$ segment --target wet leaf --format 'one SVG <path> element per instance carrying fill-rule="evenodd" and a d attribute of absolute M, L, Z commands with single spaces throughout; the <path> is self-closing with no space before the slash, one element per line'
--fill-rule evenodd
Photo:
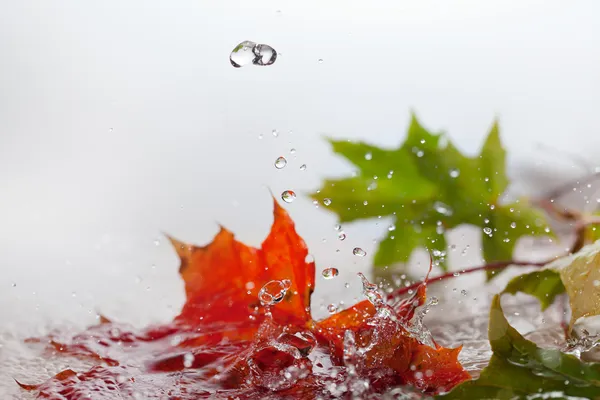
<path fill-rule="evenodd" d="M 583 362 L 573 355 L 566 354 L 554 349 L 545 349 L 526 339 L 508 323 L 501 306 L 500 295 L 496 295 L 492 303 L 488 333 L 493 355 L 488 366 L 482 371 L 479 378 L 460 384 L 447 394 L 439 397 L 445 399 L 519 399 L 546 398 L 540 396 L 553 394 L 552 398 L 566 398 L 570 396 L 578 398 L 600 399 L 600 364 Z"/>
<path fill-rule="evenodd" d="M 568 294 L 571 308 L 571 316 L 570 329 L 579 318 L 600 315 L 600 241 L 586 246 L 576 253 L 572 255 L 558 259 L 545 267 L 554 270 L 558 272 Z"/>
<path fill-rule="evenodd" d="M 438 346 L 430 347 L 406 329 L 426 299 L 426 282 L 420 285 L 411 298 L 389 298 L 390 314 L 381 315 L 372 304 L 365 300 L 322 321 L 314 321 L 310 314 L 310 299 L 315 283 L 315 264 L 307 260 L 308 250 L 287 212 L 276 203 L 272 229 L 260 248 L 253 248 L 236 241 L 232 233 L 223 227 L 208 246 L 201 247 L 187 244 L 170 238 L 181 260 L 180 273 L 185 283 L 186 301 L 181 312 L 172 323 L 139 329 L 101 317 L 100 323 L 76 335 L 57 331 L 42 339 L 31 339 L 30 343 L 48 342 L 47 354 L 85 359 L 93 366 L 87 371 L 65 370 L 42 384 L 18 383 L 24 390 L 34 391 L 38 398 L 59 398 L 69 400 L 88 398 L 91 393 L 104 399 L 138 398 L 191 400 L 201 398 L 325 399 L 336 398 L 360 387 L 372 394 L 384 393 L 391 386 L 407 384 L 433 394 L 441 388 L 450 388 L 470 377 L 457 360 L 460 349 L 446 349 Z M 356 342 L 363 352 L 354 370 L 344 357 L 347 348 L 343 338 L 349 331 L 357 335 Z M 258 299 L 265 293 L 274 293 L 275 301 L 262 302 Z M 276 288 L 274 292 L 264 292 L 260 288 Z"/>
<path fill-rule="evenodd" d="M 544 310 L 552 304 L 557 296 L 565 292 L 565 288 L 563 284 L 559 273 L 551 269 L 544 269 L 542 270 L 520 275 L 512 279 L 504 289 L 503 293 L 515 294 L 519 292 L 525 293 L 535 297 L 540 301 L 542 310 Z"/>
<path fill-rule="evenodd" d="M 544 235 L 545 221 L 542 214 L 523 202 L 502 205 L 500 198 L 509 183 L 505 173 L 505 151 L 500 140 L 498 125 L 494 123 L 483 145 L 479 155 L 472 157 L 465 156 L 444 135 L 428 132 L 413 115 L 405 142 L 397 149 L 384 149 L 364 143 L 331 140 L 334 152 L 344 157 L 359 169 L 356 177 L 325 181 L 319 192 L 311 195 L 316 199 L 330 198 L 332 202 L 328 209 L 336 213 L 342 223 L 380 216 L 392 216 L 396 229 L 388 231 L 381 243 L 374 260 L 375 265 L 380 267 L 406 262 L 416 247 L 445 251 L 444 230 L 463 224 L 475 225 L 482 229 L 483 252 L 487 262 L 511 259 L 516 240 L 524 235 Z"/>

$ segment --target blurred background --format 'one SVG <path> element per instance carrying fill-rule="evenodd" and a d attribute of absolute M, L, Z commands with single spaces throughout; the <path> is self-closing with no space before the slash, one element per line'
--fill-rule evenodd
<path fill-rule="evenodd" d="M 536 196 L 560 184 L 600 170 L 600 26 L 598 1 L 315 1 L 204 1 L 106 0 L 102 2 L 9 0 L 0 1 L 0 330 L 35 329 L 67 323 L 83 326 L 93 322 L 97 313 L 136 324 L 172 319 L 183 303 L 183 286 L 177 273 L 178 260 L 162 232 L 199 245 L 209 242 L 221 223 L 237 234 L 237 239 L 258 247 L 273 222 L 270 194 L 293 189 L 299 197 L 286 206 L 316 260 L 318 273 L 329 266 L 340 269 L 340 277 L 327 281 L 319 278 L 312 308 L 320 316 L 330 301 L 351 303 L 360 293 L 356 271 L 369 272 L 376 240 L 384 236 L 388 222 L 371 220 L 344 226 L 348 238 L 340 243 L 335 230 L 336 218 L 306 196 L 326 177 L 349 176 L 351 165 L 333 155 L 324 137 L 356 139 L 391 148 L 402 142 L 412 109 L 428 129 L 446 131 L 462 151 L 475 155 L 494 118 L 499 118 L 514 194 Z M 228 59 L 233 47 L 245 40 L 268 44 L 279 52 L 272 66 L 233 68 Z M 459 262 L 464 268 L 481 262 L 477 233 L 454 239 L 465 254 Z M 288 165 L 279 171 L 272 165 L 278 156 L 287 157 Z M 368 257 L 353 257 L 352 247 L 365 248 Z"/>

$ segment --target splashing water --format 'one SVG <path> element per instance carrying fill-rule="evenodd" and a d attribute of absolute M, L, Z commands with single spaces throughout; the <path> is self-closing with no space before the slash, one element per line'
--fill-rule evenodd
<path fill-rule="evenodd" d="M 236 68 L 240 68 L 251 63 L 251 64 L 259 66 L 266 66 L 271 65 L 276 61 L 277 53 L 272 47 L 264 44 L 260 44 L 250 41 L 243 41 L 233 49 L 230 55 L 230 63 Z"/>

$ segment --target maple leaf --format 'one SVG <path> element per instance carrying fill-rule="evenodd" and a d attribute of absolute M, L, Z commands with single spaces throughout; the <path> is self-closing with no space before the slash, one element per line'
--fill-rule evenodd
<path fill-rule="evenodd" d="M 426 282 L 419 286 L 411 298 L 393 300 L 377 307 L 366 300 L 323 321 L 314 321 L 310 314 L 310 299 L 315 283 L 315 264 L 307 260 L 308 250 L 286 211 L 275 202 L 273 227 L 259 249 L 237 242 L 232 233 L 222 228 L 210 245 L 199 247 L 170 238 L 181 260 L 180 273 L 185 283 L 186 301 L 180 314 L 170 323 L 139 330 L 102 318 L 99 324 L 71 337 L 54 332 L 47 339 L 50 352 L 83 358 L 95 364 L 87 371 L 81 373 L 68 369 L 38 386 L 18 382 L 22 389 L 36 391 L 38 398 L 64 398 L 71 400 L 86 398 L 92 392 L 110 399 L 127 398 L 143 394 L 145 398 L 190 400 L 200 398 L 330 398 L 338 396 L 329 389 L 339 383 L 343 388 L 358 378 L 371 380 L 371 390 L 378 394 L 393 385 L 409 384 L 426 392 L 436 392 L 440 387 L 450 388 L 470 377 L 457 360 L 460 349 L 447 349 L 422 343 L 406 329 L 426 298 Z M 349 348 L 341 338 L 350 333 L 357 335 L 356 343 L 365 356 L 356 362 L 358 377 L 343 355 Z M 263 300 L 265 287 L 278 289 Z M 325 370 L 316 373 L 313 362 Z"/>
<path fill-rule="evenodd" d="M 522 202 L 503 204 L 499 200 L 509 184 L 505 172 L 505 151 L 500 140 L 498 124 L 494 123 L 478 156 L 466 157 L 441 133 L 432 133 L 425 129 L 413 114 L 404 143 L 396 149 L 387 150 L 363 143 L 331 140 L 334 152 L 343 156 L 358 168 L 358 174 L 351 178 L 325 180 L 321 189 L 310 196 L 318 200 L 331 199 L 327 208 L 338 215 L 340 222 L 350 222 L 361 219 L 383 216 L 393 216 L 393 224 L 380 244 L 374 259 L 375 266 L 381 267 L 406 262 L 415 248 L 424 247 L 442 256 L 447 248 L 444 231 L 466 223 L 482 228 L 483 257 L 489 262 L 511 260 L 516 239 L 524 235 L 536 235 L 545 234 L 545 221 L 542 214 Z"/>

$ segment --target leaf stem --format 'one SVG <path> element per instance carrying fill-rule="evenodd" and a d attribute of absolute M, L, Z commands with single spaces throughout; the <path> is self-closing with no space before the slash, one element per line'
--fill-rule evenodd
<path fill-rule="evenodd" d="M 436 277 L 428 279 L 426 283 L 427 284 L 433 283 L 457 277 L 462 275 L 480 271 L 499 270 L 512 266 L 525 267 L 529 266 L 534 267 L 541 267 L 554 260 L 554 259 L 541 262 L 517 261 L 513 260 L 494 262 L 480 266 L 464 269 L 459 272 L 460 275 L 455 275 L 457 271 L 445 273 Z M 420 281 L 407 286 L 399 288 L 388 295 L 388 300 L 410 292 L 418 288 L 424 282 Z"/>

